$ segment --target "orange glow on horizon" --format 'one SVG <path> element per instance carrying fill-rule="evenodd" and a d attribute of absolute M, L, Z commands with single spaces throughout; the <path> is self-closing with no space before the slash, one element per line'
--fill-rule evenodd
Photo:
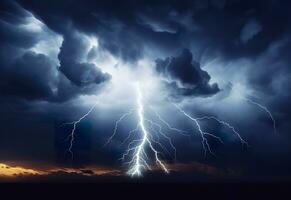
<path fill-rule="evenodd" d="M 44 170 L 41 170 L 34 168 L 35 169 L 18 166 L 15 166 L 3 163 L 0 163 L 0 178 L 2 177 L 11 178 L 27 176 L 37 176 L 50 175 L 56 173 L 65 173 L 74 175 L 75 174 L 86 176 L 101 176 L 105 175 L 114 176 L 119 176 L 121 175 L 121 171 L 117 169 L 113 169 L 104 167 L 96 166 L 90 166 L 82 168 L 70 168 L 54 167 L 50 167 Z"/>
<path fill-rule="evenodd" d="M 44 174 L 43 172 L 32 169 L 25 168 L 17 166 L 11 166 L 1 163 L 0 164 L 0 178 L 1 176 L 8 177 L 12 177 L 24 175 L 40 175 Z"/>

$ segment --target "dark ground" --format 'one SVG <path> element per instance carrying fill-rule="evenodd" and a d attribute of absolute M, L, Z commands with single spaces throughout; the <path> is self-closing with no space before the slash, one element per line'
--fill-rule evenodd
<path fill-rule="evenodd" d="M 1 196 L 6 196 L 10 198 L 18 198 L 29 197 L 29 199 L 62 199 L 107 199 L 112 197 L 122 199 L 157 199 L 155 198 L 164 199 L 174 198 L 177 199 L 245 199 L 288 199 L 290 192 L 290 185 L 286 183 L 277 184 L 273 183 L 191 183 L 185 184 L 171 183 L 137 183 L 73 183 L 69 184 L 43 183 L 19 183 L 1 184 L 0 187 Z"/>

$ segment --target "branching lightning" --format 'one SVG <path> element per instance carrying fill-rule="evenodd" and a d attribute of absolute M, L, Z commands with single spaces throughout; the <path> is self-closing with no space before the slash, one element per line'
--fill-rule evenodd
<path fill-rule="evenodd" d="M 161 137 L 167 141 L 174 154 L 174 159 L 176 159 L 177 150 L 171 138 L 163 130 L 165 127 L 168 131 L 175 132 L 184 136 L 190 136 L 188 132 L 174 127 L 163 118 L 154 108 L 150 106 L 151 113 L 156 119 L 155 121 L 153 118 L 149 119 L 146 115 L 144 101 L 141 88 L 137 85 L 136 90 L 136 108 L 122 114 L 115 123 L 113 134 L 109 137 L 104 146 L 107 146 L 117 134 L 119 126 L 125 119 L 136 113 L 138 123 L 134 129 L 129 131 L 127 136 L 121 144 L 122 146 L 134 136 L 138 136 L 138 139 L 133 139 L 128 143 L 127 148 L 121 158 L 122 161 L 129 166 L 128 173 L 131 176 L 141 176 L 144 170 L 152 170 L 151 157 L 155 161 L 156 165 L 160 167 L 165 173 L 169 173 L 169 170 L 161 157 L 165 151 L 171 156 L 171 152 L 160 142 Z M 205 156 L 209 153 L 214 156 L 216 156 L 209 143 L 208 137 L 211 137 L 223 144 L 222 138 L 211 133 L 204 131 L 199 122 L 203 120 L 215 120 L 215 121 L 231 130 L 238 138 L 242 144 L 248 146 L 248 144 L 241 136 L 238 132 L 232 125 L 213 116 L 206 116 L 195 118 L 190 115 L 176 104 L 172 103 L 173 106 L 177 108 L 179 112 L 192 121 L 197 129 L 201 137 L 203 150 Z M 75 131 L 78 124 L 92 112 L 96 105 L 95 103 L 87 113 L 77 120 L 66 124 L 74 125 L 68 138 L 70 139 L 70 144 L 68 150 L 73 159 L 73 152 L 72 150 L 75 137 Z"/>
<path fill-rule="evenodd" d="M 104 147 L 111 143 L 111 142 L 119 131 L 119 125 L 130 117 L 135 116 L 137 121 L 136 125 L 133 130 L 129 130 L 127 135 L 120 145 L 125 145 L 126 149 L 121 158 L 124 164 L 128 166 L 127 174 L 131 176 L 141 176 L 145 170 L 153 170 L 153 163 L 166 173 L 170 173 L 165 160 L 166 158 L 165 153 L 170 156 L 176 161 L 177 154 L 177 150 L 174 143 L 168 134 L 176 133 L 184 136 L 191 137 L 189 131 L 182 130 L 174 126 L 161 116 L 153 106 L 147 106 L 144 99 L 141 87 L 137 84 L 136 91 L 136 107 L 122 114 L 115 122 L 113 132 L 104 145 Z M 205 131 L 201 123 L 203 120 L 212 120 L 226 128 L 239 140 L 243 147 L 249 147 L 248 143 L 243 138 L 237 129 L 229 123 L 215 116 L 209 115 L 198 117 L 194 117 L 177 104 L 170 102 L 173 107 L 186 118 L 191 121 L 198 132 L 201 140 L 204 156 L 209 154 L 216 157 L 215 151 L 211 147 L 209 139 L 211 138 L 223 144 L 224 144 L 222 138 L 213 133 Z M 70 143 L 67 151 L 71 154 L 73 160 L 73 147 L 75 136 L 76 126 L 89 115 L 93 111 L 96 106 L 96 104 L 91 107 L 91 109 L 77 120 L 72 122 L 67 123 L 64 125 L 72 125 L 72 129 L 68 137 Z M 276 125 L 275 120 L 270 111 L 264 106 L 250 99 L 243 98 L 248 102 L 258 107 L 268 114 L 273 123 L 274 132 L 276 132 Z"/>
<path fill-rule="evenodd" d="M 125 113 L 115 122 L 114 131 L 113 133 L 108 139 L 104 146 L 107 146 L 112 140 L 116 134 L 118 129 L 119 123 L 121 123 L 123 120 L 131 115 L 132 115 L 132 114 L 134 110 L 135 109 L 131 109 L 130 111 Z M 131 134 L 131 131 L 130 132 Z"/>
<path fill-rule="evenodd" d="M 216 139 L 220 142 L 223 143 L 222 139 L 214 134 L 203 131 L 203 130 L 199 122 L 201 120 L 206 120 L 204 119 L 210 120 L 214 120 L 223 125 L 229 128 L 239 139 L 242 144 L 248 146 L 248 143 L 243 139 L 242 139 L 241 135 L 237 132 L 235 128 L 228 123 L 217 118 L 218 117 L 210 116 L 204 116 L 199 118 L 195 118 L 191 116 L 182 109 L 176 104 L 173 103 L 173 104 L 182 114 L 193 122 L 196 126 L 200 135 L 202 140 L 202 144 L 204 152 L 205 157 L 207 153 L 208 152 L 214 156 L 216 156 L 214 152 L 212 150 L 209 144 L 207 137 L 204 136 L 210 136 Z"/>
<path fill-rule="evenodd" d="M 247 142 L 245 141 L 234 127 L 227 122 L 221 120 L 216 117 L 212 116 L 202 116 L 204 117 L 196 118 L 198 120 L 214 120 L 220 124 L 225 126 L 231 130 L 239 139 L 242 145 L 244 145 L 249 146 Z M 213 137 L 215 136 L 213 135 L 212 135 Z"/>
<path fill-rule="evenodd" d="M 160 160 L 159 156 L 159 152 L 153 146 L 150 134 L 147 129 L 145 124 L 146 120 L 144 116 L 144 111 L 143 98 L 142 93 L 138 85 L 137 88 L 137 105 L 138 124 L 140 128 L 140 132 L 142 136 L 140 140 L 136 140 L 138 144 L 130 148 L 130 144 L 134 144 L 132 143 L 129 144 L 129 148 L 126 153 L 123 157 L 131 151 L 133 151 L 133 156 L 131 160 L 129 162 L 130 167 L 128 171 L 128 174 L 132 176 L 141 176 L 144 169 L 151 169 L 151 168 L 147 161 L 149 157 L 148 156 L 146 152 L 146 148 L 147 146 L 153 151 L 155 159 L 155 162 L 167 173 L 168 173 L 168 169 L 167 169 L 165 164 Z"/>
<path fill-rule="evenodd" d="M 152 109 L 154 113 L 163 124 L 170 130 L 178 133 L 185 136 L 189 136 L 190 135 L 186 134 L 188 132 L 180 129 L 178 129 L 174 127 L 173 127 L 160 116 L 157 111 L 156 111 Z"/>
<path fill-rule="evenodd" d="M 135 109 L 137 115 L 138 123 L 135 129 L 131 130 L 126 138 L 122 143 L 123 144 L 127 141 L 132 137 L 133 133 L 139 132 L 140 134 L 139 138 L 131 140 L 129 143 L 126 150 L 121 159 L 123 161 L 125 161 L 127 157 L 130 157 L 129 161 L 125 162 L 129 167 L 128 174 L 132 176 L 141 176 L 143 171 L 147 169 L 151 170 L 150 156 L 147 152 L 148 149 L 152 151 L 154 155 L 154 159 L 157 165 L 161 167 L 162 170 L 168 173 L 169 171 L 164 163 L 160 158 L 163 152 L 158 151 L 155 146 L 161 147 L 162 151 L 166 152 L 170 154 L 169 150 L 164 146 L 160 143 L 160 136 L 167 140 L 174 153 L 176 161 L 176 154 L 177 150 L 171 139 L 163 130 L 164 126 L 168 130 L 186 136 L 190 136 L 187 131 L 181 130 L 173 126 L 164 119 L 162 117 L 153 107 L 150 107 L 154 116 L 156 116 L 157 120 L 147 118 L 145 115 L 145 108 L 143 96 L 140 87 L 137 87 L 136 91 L 137 95 L 136 98 L 136 102 L 137 108 Z M 214 134 L 204 131 L 201 125 L 200 126 L 200 121 L 205 120 L 215 120 L 215 121 L 231 130 L 231 131 L 240 141 L 243 146 L 248 146 L 248 143 L 244 140 L 236 129 L 231 125 L 227 122 L 221 120 L 214 116 L 205 116 L 197 118 L 192 117 L 176 104 L 172 103 L 178 110 L 180 112 L 194 123 L 197 129 L 200 134 L 202 140 L 202 144 L 205 156 L 209 153 L 214 156 L 216 156 L 209 143 L 208 137 L 211 137 L 223 144 L 223 140 L 218 136 Z M 107 144 L 113 139 L 116 134 L 118 130 L 118 125 L 128 116 L 132 114 L 133 110 L 132 110 L 124 114 L 116 121 L 113 133 L 106 143 Z"/>
<path fill-rule="evenodd" d="M 94 110 L 97 105 L 97 103 L 95 104 L 91 107 L 89 111 L 79 118 L 78 120 L 62 124 L 65 125 L 73 125 L 73 127 L 70 134 L 68 135 L 69 145 L 68 149 L 66 150 L 71 154 L 71 158 L 72 160 L 74 156 L 73 151 L 73 146 L 75 138 L 75 131 L 78 124 L 84 119 Z"/>
<path fill-rule="evenodd" d="M 275 119 L 272 114 L 267 107 L 262 105 L 259 103 L 252 100 L 248 98 L 246 98 L 244 97 L 245 100 L 251 104 L 255 105 L 256 106 L 268 114 L 271 120 L 272 120 L 274 133 L 277 133 L 276 127 L 276 123 Z"/>

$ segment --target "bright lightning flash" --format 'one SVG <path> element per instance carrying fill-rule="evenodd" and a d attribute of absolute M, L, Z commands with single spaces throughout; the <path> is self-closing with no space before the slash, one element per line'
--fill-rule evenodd
<path fill-rule="evenodd" d="M 141 176 L 143 171 L 146 169 L 152 170 L 149 161 L 149 156 L 146 150 L 148 147 L 154 155 L 154 159 L 157 165 L 161 167 L 164 172 L 168 173 L 169 171 L 166 166 L 166 165 L 160 158 L 160 152 L 156 149 L 154 144 L 158 145 L 162 148 L 165 149 L 159 141 L 155 140 L 153 134 L 148 130 L 151 129 L 154 133 L 159 133 L 169 141 L 172 147 L 176 150 L 173 145 L 171 139 L 162 132 L 162 127 L 157 123 L 145 118 L 145 114 L 143 98 L 142 92 L 139 85 L 137 85 L 136 90 L 136 107 L 137 105 L 136 111 L 138 122 L 137 127 L 133 130 L 131 130 L 129 135 L 129 137 L 131 133 L 139 131 L 140 135 L 141 135 L 139 139 L 131 141 L 128 146 L 128 148 L 122 157 L 123 161 L 127 156 L 131 155 L 130 161 L 126 162 L 129 166 L 128 174 L 132 176 Z M 109 139 L 106 144 L 110 143 L 110 142 L 116 134 L 118 127 L 119 123 L 123 120 L 128 116 L 132 114 L 132 111 L 124 114 L 116 121 L 114 131 Z M 146 123 L 148 123 L 151 125 L 148 129 Z M 183 132 L 177 129 L 175 130 Z M 125 139 L 128 140 L 128 137 Z"/>
<path fill-rule="evenodd" d="M 169 152 L 159 141 L 159 136 L 161 136 L 166 139 L 167 139 L 170 145 L 174 152 L 176 159 L 176 149 L 170 137 L 166 135 L 163 131 L 164 127 L 171 131 L 174 131 L 180 134 L 185 136 L 189 136 L 187 132 L 171 126 L 158 112 L 151 107 L 151 109 L 158 120 L 153 120 L 148 119 L 145 115 L 145 109 L 144 100 L 141 88 L 138 85 L 136 88 L 136 111 L 138 119 L 138 123 L 136 128 L 130 131 L 128 136 L 123 143 L 129 139 L 133 133 L 140 132 L 140 137 L 131 141 L 128 145 L 127 149 L 123 155 L 121 159 L 124 161 L 129 155 L 130 157 L 129 161 L 125 163 L 130 165 L 129 166 L 128 174 L 132 176 L 141 176 L 143 171 L 147 169 L 151 171 L 151 168 L 149 160 L 149 156 L 146 150 L 149 148 L 154 154 L 154 159 L 157 165 L 161 167 L 164 172 L 168 173 L 169 171 L 167 168 L 165 163 L 161 160 L 159 155 L 163 152 L 159 152 L 154 146 L 154 144 L 158 145 L 165 151 Z M 211 155 L 216 156 L 212 149 L 208 141 L 208 137 L 212 137 L 222 143 L 223 143 L 222 139 L 214 134 L 204 131 L 200 125 L 200 121 L 205 120 L 214 120 L 220 124 L 225 126 L 233 132 L 235 136 L 237 136 L 240 141 L 242 145 L 248 147 L 248 143 L 245 141 L 234 127 L 228 123 L 213 116 L 205 116 L 197 118 L 192 117 L 176 104 L 172 103 L 178 110 L 180 112 L 194 123 L 202 139 L 202 144 L 204 151 L 205 156 L 208 151 Z M 128 116 L 132 114 L 132 111 L 124 114 L 116 121 L 114 131 L 112 135 L 109 139 L 106 144 L 110 142 L 116 134 L 118 129 L 118 125 Z M 154 139 L 158 136 L 158 140 Z"/>
<path fill-rule="evenodd" d="M 109 53 L 102 51 L 99 56 L 91 60 L 96 66 L 101 66 L 102 71 L 110 74 L 112 78 L 108 91 L 96 97 L 99 103 L 106 107 L 120 107 L 124 105 L 132 104 L 131 99 L 135 100 L 135 108 L 128 111 L 121 115 L 115 122 L 113 133 L 108 139 L 104 146 L 109 145 L 118 132 L 120 124 L 130 117 L 135 116 L 136 121 L 136 125 L 134 129 L 130 130 L 121 145 L 127 144 L 126 149 L 121 158 L 129 168 L 127 172 L 130 176 L 141 176 L 145 170 L 151 170 L 154 163 L 166 173 L 169 173 L 166 163 L 166 158 L 165 153 L 176 161 L 176 148 L 170 136 L 174 132 L 183 136 L 191 137 L 188 131 L 181 130 L 173 126 L 169 123 L 150 105 L 148 105 L 145 97 L 154 99 L 154 102 L 164 101 L 164 95 L 153 95 L 162 90 L 160 77 L 156 76 L 156 73 L 148 66 L 153 64 L 150 60 L 146 59 L 140 60 L 137 64 L 138 68 L 131 67 L 120 61 Z M 204 155 L 210 154 L 216 156 L 209 143 L 210 138 L 214 139 L 223 144 L 222 138 L 212 133 L 206 132 L 200 122 L 204 120 L 213 120 L 231 131 L 239 140 L 243 147 L 248 147 L 248 143 L 243 139 L 235 127 L 228 123 L 214 116 L 208 116 L 194 117 L 188 113 L 179 105 L 170 102 L 171 107 L 175 109 L 176 112 L 180 113 L 193 124 L 201 139 Z M 94 104 L 87 113 L 86 113 L 77 120 L 63 124 L 72 126 L 72 130 L 68 136 L 69 144 L 67 151 L 71 154 L 73 160 L 73 148 L 75 137 L 76 128 L 95 108 L 98 104 Z M 263 110 L 269 115 L 273 122 L 274 131 L 276 132 L 276 127 L 274 118 L 269 110 L 264 106 L 250 99 L 244 99 Z M 90 44 L 89 49 L 94 48 L 98 48 L 98 39 L 93 37 L 87 37 Z M 241 98 L 242 89 L 232 90 L 235 92 L 232 96 Z M 136 81 L 143 84 L 137 84 L 133 94 L 131 89 Z M 116 101 L 117 98 L 121 101 Z"/>
<path fill-rule="evenodd" d="M 128 143 L 127 148 L 121 159 L 122 161 L 129 160 L 125 162 L 123 162 L 129 166 L 127 173 L 131 176 L 141 176 L 145 170 L 152 170 L 152 164 L 150 159 L 153 158 L 154 162 L 166 173 L 170 173 L 164 161 L 160 158 L 164 156 L 163 152 L 167 152 L 171 156 L 171 152 L 159 141 L 161 137 L 167 140 L 175 156 L 176 161 L 176 149 L 171 139 L 164 131 L 165 127 L 169 131 L 175 132 L 184 136 L 190 136 L 187 131 L 181 130 L 172 126 L 151 106 L 150 107 L 151 113 L 156 117 L 151 119 L 147 118 L 145 107 L 145 101 L 142 90 L 139 84 L 136 85 L 136 108 L 132 109 L 120 116 L 120 117 L 115 123 L 113 133 L 104 145 L 107 146 L 117 134 L 119 125 L 127 118 L 131 116 L 135 113 L 137 117 L 137 124 L 135 129 L 129 131 L 128 135 L 122 143 L 125 144 L 136 133 L 138 133 L 138 139 L 133 139 Z M 205 156 L 209 153 L 214 156 L 216 156 L 209 143 L 209 136 L 223 144 L 222 138 L 212 133 L 204 131 L 199 121 L 208 120 L 213 120 L 227 128 L 238 138 L 242 145 L 242 147 L 249 147 L 248 143 L 241 136 L 234 126 L 214 116 L 203 116 L 195 118 L 188 113 L 175 103 L 171 103 L 180 113 L 191 121 L 192 121 L 198 132 L 201 138 L 201 141 Z M 93 111 L 96 106 L 96 104 L 91 107 L 91 109 L 77 120 L 66 124 L 67 125 L 73 125 L 72 131 L 68 137 L 70 140 L 68 151 L 71 155 L 73 160 L 73 150 L 72 150 L 75 137 L 76 126 L 89 115 Z M 257 106 L 268 113 L 274 124 L 274 130 L 276 132 L 275 121 L 270 111 L 264 106 L 250 99 L 244 99 Z"/>
<path fill-rule="evenodd" d="M 137 84 L 136 89 L 136 108 L 132 109 L 120 116 L 120 117 L 115 123 L 113 133 L 106 142 L 104 146 L 107 146 L 117 134 L 119 125 L 121 123 L 127 118 L 136 113 L 138 122 L 135 129 L 131 130 L 126 138 L 122 143 L 123 144 L 132 137 L 133 134 L 139 132 L 138 139 L 134 139 L 129 142 L 126 150 L 121 159 L 123 161 L 127 159 L 130 160 L 125 162 L 129 167 L 128 174 L 131 176 L 142 176 L 143 171 L 152 169 L 150 160 L 151 154 L 156 164 L 166 173 L 169 173 L 169 170 L 164 162 L 161 158 L 164 152 L 171 154 L 169 150 L 160 142 L 160 137 L 166 139 L 174 153 L 175 159 L 176 161 L 176 149 L 170 137 L 164 132 L 164 128 L 170 131 L 175 132 L 184 136 L 189 136 L 188 132 L 171 126 L 153 107 L 150 107 L 154 116 L 156 116 L 157 120 L 146 118 L 144 99 L 141 87 Z M 203 120 L 215 120 L 215 121 L 231 130 L 238 138 L 243 146 L 248 146 L 248 144 L 241 136 L 235 128 L 227 122 L 221 120 L 214 116 L 204 116 L 197 118 L 193 117 L 176 104 L 172 103 L 174 107 L 187 118 L 193 122 L 201 137 L 202 141 L 201 140 L 205 157 L 207 153 L 209 153 L 214 156 L 216 156 L 211 147 L 208 140 L 208 136 L 217 140 L 221 143 L 223 143 L 222 139 L 214 134 L 204 131 L 199 122 Z M 96 106 L 95 103 L 87 113 L 77 120 L 66 124 L 74 125 L 68 138 L 70 139 L 70 144 L 68 150 L 73 159 L 73 151 L 72 151 L 75 135 L 76 126 L 92 112 Z M 150 150 L 150 153 L 147 151 Z"/>
<path fill-rule="evenodd" d="M 126 149 L 121 158 L 122 162 L 128 166 L 127 174 L 131 176 L 142 176 L 143 172 L 147 170 L 152 170 L 153 166 L 157 166 L 166 173 L 170 173 L 166 163 L 166 154 L 176 161 L 177 151 L 171 137 L 174 132 L 183 136 L 191 137 L 189 132 L 177 128 L 163 118 L 152 105 L 148 105 L 147 101 L 153 93 L 147 91 L 158 90 L 158 83 L 159 79 L 156 80 L 151 73 L 147 71 L 147 67 L 141 68 L 146 70 L 142 72 L 144 79 L 134 80 L 136 74 L 122 70 L 123 76 L 119 76 L 120 72 L 110 68 L 109 72 L 114 76 L 112 91 L 120 99 L 127 97 L 124 99 L 135 99 L 135 107 L 121 115 L 115 122 L 113 133 L 105 143 L 105 146 L 109 145 L 119 131 L 119 125 L 130 117 L 135 116 L 136 124 L 134 129 L 130 130 L 125 138 L 120 145 L 126 145 Z M 226 128 L 239 140 L 243 147 L 249 147 L 248 143 L 244 140 L 237 129 L 229 123 L 215 116 L 204 116 L 194 117 L 180 106 L 174 103 L 170 102 L 171 107 L 191 122 L 198 133 L 200 137 L 205 157 L 208 153 L 213 156 L 217 156 L 216 155 L 210 144 L 209 139 L 211 138 L 223 144 L 222 138 L 213 133 L 205 131 L 201 123 L 203 120 L 212 120 Z M 67 151 L 71 154 L 73 160 L 73 147 L 75 136 L 75 132 L 78 125 L 83 120 L 93 111 L 97 104 L 91 107 L 89 111 L 82 116 L 78 120 L 65 124 L 72 125 L 72 129 L 68 137 L 70 143 Z M 267 113 L 273 121 L 274 132 L 276 132 L 275 120 L 270 111 L 264 106 L 250 99 L 243 98 L 248 102 L 258 107 Z M 116 98 L 112 98 L 112 94 L 108 95 L 100 97 L 100 102 L 105 102 L 110 106 L 117 103 Z M 136 81 L 144 84 L 136 84 L 134 93 L 124 93 L 124 88 L 121 87 L 131 88 Z M 120 82 L 126 83 L 125 87 Z M 164 98 L 157 100 L 155 95 L 155 102 Z M 124 80 L 131 80 L 129 83 Z M 144 66 L 147 66 L 146 61 Z"/>
<path fill-rule="evenodd" d="M 139 121 L 139 125 L 141 130 L 142 136 L 142 138 L 140 142 L 137 146 L 133 148 L 134 152 L 134 154 L 133 158 L 130 162 L 132 166 L 130 168 L 128 172 L 128 174 L 132 175 L 133 176 L 135 175 L 140 176 L 142 173 L 142 169 L 145 168 L 149 167 L 149 166 L 146 161 L 147 157 L 145 150 L 145 145 L 149 145 L 150 149 L 154 152 L 155 158 L 156 163 L 157 163 L 161 166 L 164 171 L 168 173 L 168 170 L 165 165 L 159 158 L 159 152 L 154 148 L 150 139 L 149 133 L 146 127 L 145 126 L 144 112 L 143 97 L 140 89 L 138 85 L 137 88 L 137 102 L 138 112 L 137 110 Z"/>

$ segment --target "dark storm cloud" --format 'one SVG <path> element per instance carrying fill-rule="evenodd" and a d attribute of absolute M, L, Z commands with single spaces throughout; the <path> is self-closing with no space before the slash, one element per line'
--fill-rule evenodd
<path fill-rule="evenodd" d="M 1 95 L 9 95 L 31 99 L 42 99 L 50 97 L 53 93 L 51 88 L 55 84 L 54 67 L 51 63 L 50 59 L 44 55 L 25 50 L 31 48 L 39 41 L 40 34 L 30 32 L 29 30 L 19 27 L 25 22 L 24 18 L 29 16 L 16 5 L 10 4 L 6 4 L 8 11 L 6 12 L 2 12 L 2 17 L 0 23 L 0 27 L 1 43 L 0 52 L 1 64 L 0 68 L 1 74 L 0 73 L 1 78 L 0 87 Z M 5 20 L 7 16 L 12 16 L 13 20 Z"/>
<path fill-rule="evenodd" d="M 276 88 L 276 84 L 280 82 L 284 76 L 288 76 L 290 73 L 290 64 L 291 60 L 288 54 L 291 50 L 291 37 L 289 36 L 273 42 L 266 51 L 261 54 L 255 61 L 254 66 L 252 70 L 254 72 L 250 75 L 249 79 L 253 87 L 260 91 L 265 89 L 269 93 L 275 93 L 282 89 L 285 90 L 282 92 L 286 93 L 288 90 L 283 88 L 290 84 L 284 83 L 283 87 Z"/>
<path fill-rule="evenodd" d="M 16 59 L 13 64 L 6 69 L 1 71 L 1 77 L 0 90 L 1 94 L 14 95 L 20 96 L 31 99 L 40 99 L 52 97 L 53 95 L 52 87 L 55 85 L 54 70 L 49 59 L 44 55 L 31 52 L 27 52 L 21 57 Z"/>
<path fill-rule="evenodd" d="M 101 45 L 112 53 L 127 61 L 135 61 L 142 57 L 144 48 L 148 47 L 157 47 L 164 51 L 173 53 L 173 49 L 186 47 L 194 49 L 201 52 L 208 51 L 217 52 L 227 58 L 236 58 L 244 56 L 255 56 L 262 52 L 273 40 L 277 39 L 290 30 L 287 19 L 290 19 L 290 13 L 288 9 L 290 2 L 282 0 L 278 1 L 234 1 L 219 0 L 203 1 L 199 0 L 193 1 L 187 0 L 182 3 L 176 0 L 168 1 L 134 1 L 130 0 L 122 1 L 95 1 L 89 0 L 84 3 L 79 1 L 59 1 L 55 3 L 48 1 L 24 0 L 18 2 L 39 17 L 51 28 L 55 31 L 64 34 L 64 29 L 68 24 L 72 23 L 76 29 L 89 33 L 97 34 Z"/>
<path fill-rule="evenodd" d="M 184 49 L 181 54 L 176 57 L 169 57 L 164 60 L 160 59 L 156 59 L 156 69 L 158 73 L 162 75 L 166 80 L 166 85 L 172 89 L 176 95 L 189 96 L 207 96 L 215 94 L 219 91 L 218 85 L 209 83 L 211 77 L 208 73 L 200 68 L 200 64 L 193 60 L 192 53 L 188 49 Z"/>
<path fill-rule="evenodd" d="M 84 4 L 76 1 L 73 5 L 65 1 L 54 4 L 48 1 L 44 1 L 40 5 L 38 1 L 23 1 L 22 3 L 34 12 L 53 30 L 63 35 L 66 42 L 66 37 L 70 37 L 70 32 L 74 31 L 74 29 L 89 33 L 97 33 L 100 45 L 109 50 L 113 54 L 122 58 L 125 60 L 136 60 L 143 55 L 141 55 L 142 45 L 139 37 L 134 32 L 134 27 L 129 26 L 131 22 L 130 18 L 131 12 L 127 13 L 118 11 L 123 9 L 127 11 L 125 4 L 119 2 L 113 3 L 104 1 L 102 2 L 89 1 Z M 60 20 L 65 25 L 60 27 Z M 105 12 L 113 8 L 113 12 Z M 72 24 L 72 28 L 66 27 Z"/>
<path fill-rule="evenodd" d="M 18 28 L 18 26 L 26 22 L 25 18 L 28 17 L 28 13 L 14 2 L 4 1 L 2 1 L 0 9 L 1 9 L 0 18 L 0 31 L 1 29 L 0 36 L 0 42 L 3 44 L 10 44 L 14 46 L 24 48 L 28 48 L 35 44 L 39 39 L 39 35 L 34 35 L 29 32 L 29 31 Z M 1 53 L 5 53 L 2 50 Z"/>
<path fill-rule="evenodd" d="M 1 126 L 0 143 L 0 160 L 43 160 L 51 162 L 57 159 L 53 157 L 55 150 L 53 146 L 56 123 L 56 115 L 70 113 L 65 109 L 59 109 L 57 113 L 53 117 L 50 113 L 55 105 L 66 105 L 70 104 L 68 100 L 76 98 L 83 94 L 97 94 L 105 83 L 109 81 L 110 77 L 106 74 L 102 73 L 98 67 L 89 63 L 78 62 L 81 55 L 87 56 L 77 40 L 71 40 L 72 46 L 62 43 L 62 36 L 49 29 L 44 23 L 38 20 L 31 13 L 12 1 L 1 1 L 0 6 L 0 94 L 0 108 L 1 112 L 0 121 L 2 125 L 6 123 L 13 126 Z M 62 55 L 66 54 L 67 58 L 73 60 L 69 62 L 64 59 L 58 58 L 60 47 L 62 47 Z M 78 52 L 74 55 L 70 52 L 78 48 Z M 60 60 L 64 65 L 59 69 Z M 65 66 L 66 64 L 72 64 L 72 66 Z M 74 69 L 77 73 L 71 73 Z"/>
<path fill-rule="evenodd" d="M 268 49 L 257 58 L 252 67 L 253 67 L 250 74 L 248 78 L 249 82 L 254 89 L 267 101 L 268 101 L 273 111 L 276 112 L 279 119 L 282 124 L 282 131 L 286 132 L 290 124 L 291 120 L 287 113 L 291 113 L 290 104 L 290 99 L 291 95 L 290 91 L 291 79 L 291 60 L 289 54 L 287 53 L 291 51 L 291 40 L 290 36 L 273 42 Z"/>
<path fill-rule="evenodd" d="M 172 26 L 179 28 L 178 23 L 173 20 L 167 20 L 171 8 L 164 8 L 164 5 L 157 2 L 157 8 L 163 10 L 162 14 L 158 14 L 157 12 L 147 11 L 152 9 L 152 4 L 141 1 L 115 1 L 114 3 L 109 1 L 89 1 L 82 3 L 76 1 L 72 4 L 64 1 L 53 4 L 49 1 L 44 1 L 40 3 L 39 1 L 18 1 L 24 6 L 31 11 L 43 21 L 53 30 L 65 36 L 74 29 L 91 34 L 95 34 L 98 38 L 100 46 L 108 50 L 114 55 L 128 62 L 134 62 L 143 57 L 144 48 L 149 45 L 155 47 L 159 47 L 165 49 L 170 49 L 175 46 L 179 46 L 178 40 L 179 35 L 171 31 L 161 31 Z M 72 29 L 68 28 L 71 24 Z M 148 17 L 153 14 L 151 18 Z"/>
<path fill-rule="evenodd" d="M 110 79 L 110 75 L 101 71 L 95 64 L 81 61 L 81 57 L 86 57 L 89 55 L 86 51 L 88 44 L 84 41 L 82 37 L 78 37 L 77 34 L 67 34 L 64 38 L 61 49 L 60 48 L 60 53 L 58 57 L 60 61 L 60 71 L 73 83 L 78 86 L 86 86 L 92 84 L 99 84 L 107 81 Z"/>
<path fill-rule="evenodd" d="M 110 76 L 102 72 L 98 67 L 93 64 L 79 61 L 80 56 L 83 56 L 86 45 L 81 38 L 75 38 L 71 35 L 65 38 L 61 46 L 59 58 L 61 64 L 60 69 L 50 56 L 35 52 L 30 49 L 49 37 L 56 41 L 56 34 L 51 32 L 40 22 L 32 15 L 17 4 L 5 1 L 2 6 L 4 10 L 1 14 L 0 29 L 1 42 L 0 53 L 1 64 L 0 69 L 1 75 L 0 90 L 2 95 L 8 95 L 22 98 L 38 100 L 61 101 L 69 99 L 79 94 L 84 94 L 89 93 L 98 87 L 99 84 L 106 82 L 110 80 Z M 55 47 L 54 51 L 58 51 L 59 47 Z"/>

